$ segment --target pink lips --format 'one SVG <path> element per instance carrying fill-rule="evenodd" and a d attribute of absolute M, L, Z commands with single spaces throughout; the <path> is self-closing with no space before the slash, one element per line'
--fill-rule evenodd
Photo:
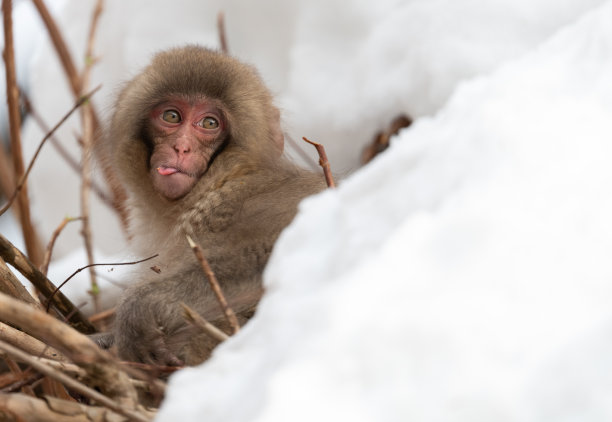
<path fill-rule="evenodd" d="M 179 170 L 175 168 L 169 167 L 161 166 L 157 168 L 158 173 L 161 175 L 171 175 L 176 173 L 180 171 Z"/>

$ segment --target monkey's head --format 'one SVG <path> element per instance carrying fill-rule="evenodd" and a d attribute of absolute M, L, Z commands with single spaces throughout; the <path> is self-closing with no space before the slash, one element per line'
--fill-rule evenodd
<path fill-rule="evenodd" d="M 249 162 L 277 157 L 282 153 L 283 138 L 280 127 L 278 110 L 272 105 L 271 95 L 254 69 L 226 55 L 200 47 L 191 46 L 158 53 L 146 69 L 130 81 L 120 94 L 110 128 L 111 158 L 120 175 L 133 191 L 143 189 L 143 180 L 147 180 L 150 188 L 168 201 L 176 201 L 187 196 L 201 179 L 214 172 L 215 167 L 224 166 L 226 170 L 240 160 L 239 156 L 249 157 Z"/>

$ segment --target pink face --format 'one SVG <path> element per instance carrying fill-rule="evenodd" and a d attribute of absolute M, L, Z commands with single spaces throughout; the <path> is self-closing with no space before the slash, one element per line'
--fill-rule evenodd
<path fill-rule="evenodd" d="M 193 103 L 180 99 L 172 99 L 161 104 L 153 109 L 149 117 L 153 150 L 150 160 L 150 174 L 154 188 L 167 199 L 176 200 L 186 195 L 205 172 L 215 151 L 221 146 L 225 137 L 225 131 L 226 123 L 220 110 L 213 102 L 204 100 L 200 102 Z"/>

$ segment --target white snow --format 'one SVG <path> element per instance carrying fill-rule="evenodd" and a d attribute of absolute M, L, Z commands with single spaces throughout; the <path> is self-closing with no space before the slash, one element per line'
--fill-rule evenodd
<path fill-rule="evenodd" d="M 176 1 L 172 3 L 108 0 L 98 43 L 102 56 L 95 79 L 104 82 L 104 93 L 97 100 L 104 110 L 118 84 L 146 63 L 152 51 L 187 41 L 216 46 L 215 19 L 217 10 L 225 9 L 230 46 L 236 55 L 255 64 L 278 96 L 288 133 L 295 139 L 305 136 L 325 144 L 333 168 L 342 173 L 355 168 L 361 148 L 397 114 L 408 113 L 418 119 L 394 139 L 390 149 L 367 166 L 346 177 L 340 187 L 304 201 L 297 219 L 281 236 L 265 274 L 267 292 L 254 319 L 237 335 L 217 349 L 209 362 L 173 375 L 158 421 L 298 421 L 325 420 L 380 421 L 607 421 L 612 419 L 612 218 L 612 166 L 612 0 L 445 0 L 321 1 Z M 48 149 L 33 176 L 31 193 L 43 233 L 49 233 L 66 214 L 77 215 L 78 181 Z M 29 88 L 39 110 L 54 123 L 72 102 L 50 48 L 42 43 L 32 58 Z M 97 204 L 95 237 L 101 255 L 123 255 L 125 247 L 113 215 Z M 60 18 L 76 55 L 82 50 L 91 4 L 69 0 Z M 29 122 L 25 136 L 32 151 L 41 135 Z M 57 279 L 83 263 L 69 255 Z M 58 256 L 80 247 L 78 236 L 73 235 Z M 81 299 L 87 287 L 73 286 L 70 296 Z M 77 120 L 61 135 L 70 141 Z"/>
<path fill-rule="evenodd" d="M 304 203 L 297 221 L 283 234 L 265 276 L 268 291 L 254 320 L 235 338 L 221 347 L 208 364 L 176 373 L 158 420 L 258 421 L 313 420 L 394 421 L 542 421 L 547 420 L 604 421 L 612 417 L 611 299 L 612 201 L 606 193 L 612 181 L 608 158 L 612 152 L 612 88 L 610 84 L 612 69 L 612 6 L 611 2 L 569 25 L 551 40 L 491 74 L 463 84 L 435 117 L 420 119 L 412 129 L 402 132 L 390 151 L 346 181 L 336 192 L 328 192 Z"/>

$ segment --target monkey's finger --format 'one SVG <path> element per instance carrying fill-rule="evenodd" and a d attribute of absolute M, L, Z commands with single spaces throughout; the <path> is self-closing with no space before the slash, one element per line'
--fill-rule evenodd
<path fill-rule="evenodd" d="M 148 359 L 149 363 L 156 365 L 169 366 L 184 366 L 184 362 L 180 359 L 169 349 L 164 340 L 163 336 L 158 336 L 151 342 L 153 348 L 149 350 Z"/>

